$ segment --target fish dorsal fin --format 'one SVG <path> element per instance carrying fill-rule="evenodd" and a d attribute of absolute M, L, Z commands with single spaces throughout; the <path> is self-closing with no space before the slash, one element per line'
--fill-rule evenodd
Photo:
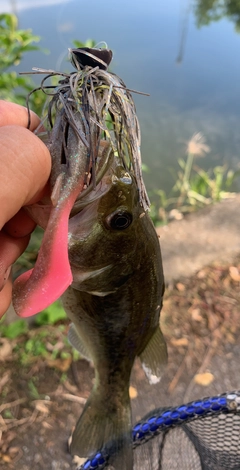
<path fill-rule="evenodd" d="M 143 351 L 140 355 L 140 359 L 142 364 L 143 369 L 148 379 L 150 384 L 153 384 L 159 382 L 164 370 L 167 363 L 167 349 L 164 337 L 159 327 L 158 327 Z"/>
<path fill-rule="evenodd" d="M 91 361 L 90 355 L 86 348 L 83 344 L 79 335 L 74 324 L 72 323 L 71 323 L 69 328 L 68 335 L 68 340 L 71 345 L 85 358 L 89 361 Z"/>

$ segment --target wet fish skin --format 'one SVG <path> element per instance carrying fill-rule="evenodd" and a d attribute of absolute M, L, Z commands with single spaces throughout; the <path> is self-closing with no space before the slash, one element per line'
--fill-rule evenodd
<path fill-rule="evenodd" d="M 63 295 L 63 305 L 74 326 L 72 344 L 95 364 L 95 384 L 74 432 L 71 448 L 72 453 L 85 458 L 111 441 L 115 448 L 113 464 L 116 470 L 132 470 L 131 427 L 131 414 L 129 392 L 129 383 L 132 367 L 136 356 L 140 356 L 146 372 L 156 378 L 160 376 L 167 359 L 166 347 L 159 328 L 159 318 L 164 288 L 164 283 L 161 256 L 158 238 L 150 218 L 140 205 L 137 187 L 134 176 L 125 170 L 118 161 L 114 163 L 97 188 L 100 197 L 85 207 L 81 212 L 69 220 L 69 258 L 73 276 L 73 283 Z"/>

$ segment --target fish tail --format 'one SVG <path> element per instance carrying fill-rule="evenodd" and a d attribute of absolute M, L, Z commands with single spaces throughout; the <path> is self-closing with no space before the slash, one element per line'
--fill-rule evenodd
<path fill-rule="evenodd" d="M 72 455 L 77 455 L 81 457 L 90 457 L 90 456 L 106 447 L 110 455 L 109 463 L 113 466 L 115 470 L 133 470 L 132 436 L 131 429 L 131 411 L 128 389 L 123 401 L 122 396 L 106 396 L 106 390 L 104 396 L 104 389 L 101 395 L 96 387 L 92 392 L 87 402 L 73 433 L 70 449 Z"/>

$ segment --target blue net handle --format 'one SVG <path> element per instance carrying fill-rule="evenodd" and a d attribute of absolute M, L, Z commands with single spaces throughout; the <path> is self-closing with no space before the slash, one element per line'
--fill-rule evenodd
<path fill-rule="evenodd" d="M 179 406 L 166 409 L 156 409 L 150 414 L 135 425 L 132 430 L 133 446 L 134 448 L 145 443 L 160 433 L 169 429 L 188 422 L 192 420 L 222 413 L 239 412 L 240 410 L 240 391 L 234 391 L 226 394 L 205 398 L 201 400 L 194 401 Z M 85 463 L 78 467 L 77 470 L 103 470 L 108 464 L 109 458 L 111 454 L 111 446 L 98 452 L 91 458 L 85 461 Z"/>

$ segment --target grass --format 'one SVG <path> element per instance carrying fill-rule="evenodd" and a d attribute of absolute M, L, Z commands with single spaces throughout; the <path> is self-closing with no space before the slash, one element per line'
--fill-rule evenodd
<path fill-rule="evenodd" d="M 80 354 L 72 348 L 68 341 L 67 336 L 69 321 L 65 318 L 53 324 L 49 323 L 39 326 L 36 324 L 29 330 L 28 323 L 24 320 L 18 320 L 6 326 L 3 320 L 0 323 L 0 343 L 1 359 L 14 360 L 23 367 L 28 367 L 42 359 L 48 365 L 64 373 L 68 370 L 72 362 L 81 358 Z M 57 303 L 55 310 L 59 307 Z M 62 311 L 61 306 L 58 310 Z"/>
<path fill-rule="evenodd" d="M 175 183 L 168 196 L 164 190 L 156 190 L 155 193 L 158 197 L 158 203 L 152 206 L 152 217 L 155 225 L 166 224 L 172 216 L 175 218 L 181 218 L 183 214 L 198 210 L 203 207 L 220 201 L 227 198 L 236 196 L 232 189 L 235 181 L 240 175 L 240 170 L 235 170 L 229 169 L 227 165 L 217 166 L 206 171 L 195 164 L 196 157 L 205 157 L 210 151 L 210 147 L 206 144 L 204 136 L 200 133 L 195 133 L 187 143 L 186 148 L 186 157 L 178 159 L 179 170 L 177 174 Z"/>

